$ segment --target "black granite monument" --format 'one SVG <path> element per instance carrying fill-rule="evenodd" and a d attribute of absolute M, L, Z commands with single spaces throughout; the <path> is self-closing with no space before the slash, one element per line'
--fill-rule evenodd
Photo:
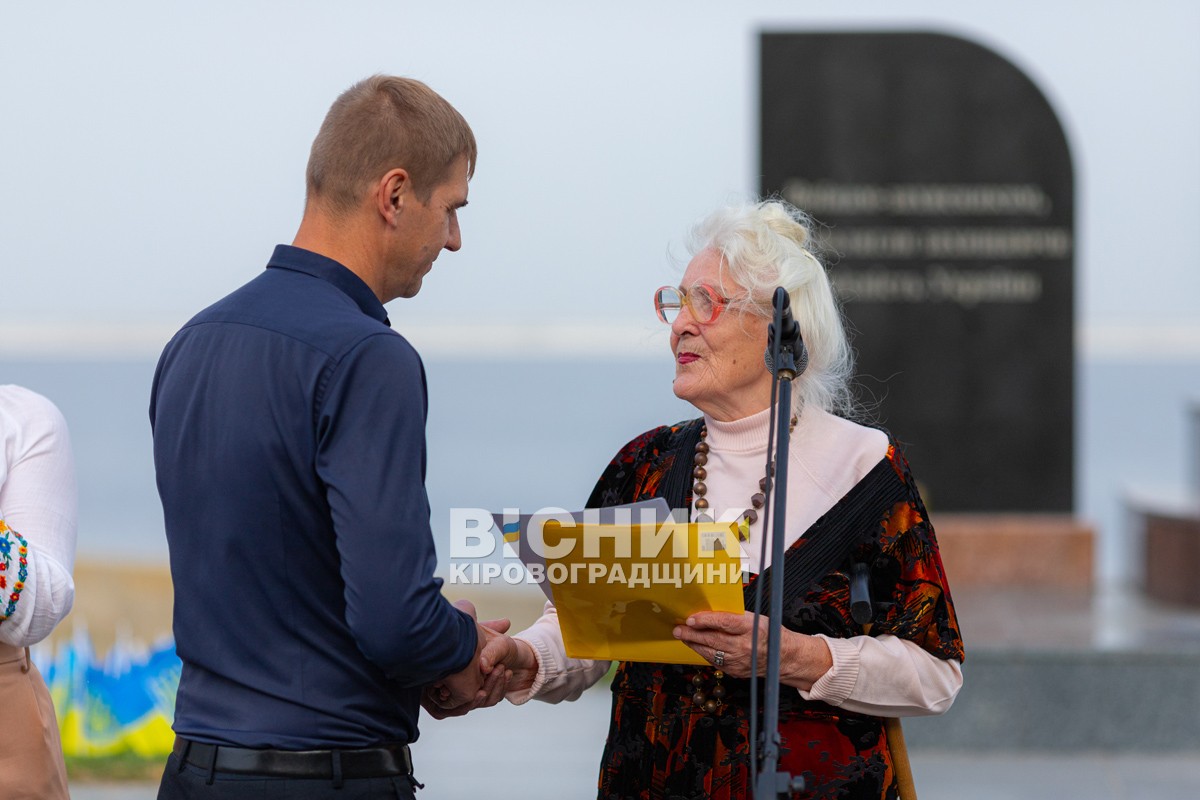
<path fill-rule="evenodd" d="M 961 512 L 1073 512 L 1074 503 L 1074 211 L 1072 162 L 1062 127 L 1044 95 L 1019 68 L 989 49 L 957 37 L 930 33 L 766 33 L 761 36 L 761 192 L 781 195 L 821 222 L 831 275 L 852 326 L 862 400 L 876 404 L 876 417 L 902 441 L 933 509 Z"/>

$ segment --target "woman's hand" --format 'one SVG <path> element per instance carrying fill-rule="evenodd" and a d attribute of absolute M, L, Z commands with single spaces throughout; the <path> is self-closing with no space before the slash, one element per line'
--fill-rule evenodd
<path fill-rule="evenodd" d="M 712 664 L 733 677 L 750 678 L 751 651 L 754 615 L 748 611 L 740 614 L 721 612 L 698 612 L 687 619 L 684 625 L 674 627 L 674 635 Z M 790 631 L 785 628 L 781 632 L 781 682 L 806 691 L 832 667 L 832 658 L 828 646 L 820 638 Z M 766 674 L 768 622 L 767 617 L 760 617 L 758 643 L 758 677 Z"/>
<path fill-rule="evenodd" d="M 496 638 L 485 646 L 480 658 L 481 669 L 487 671 L 507 670 L 507 692 L 528 690 L 533 684 L 538 672 L 539 664 L 533 647 L 526 641 L 508 636 Z"/>

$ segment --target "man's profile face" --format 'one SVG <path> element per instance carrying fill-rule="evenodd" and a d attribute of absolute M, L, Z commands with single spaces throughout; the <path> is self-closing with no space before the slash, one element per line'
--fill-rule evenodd
<path fill-rule="evenodd" d="M 389 294 L 393 297 L 413 297 L 420 291 L 423 278 L 432 268 L 434 261 L 442 250 L 457 251 L 461 246 L 461 236 L 457 214 L 458 210 L 467 204 L 468 187 L 467 160 L 463 155 L 452 165 L 447 179 L 435 187 L 425 203 L 414 193 L 408 197 L 399 215 L 395 246 L 392 251 L 389 267 Z"/>

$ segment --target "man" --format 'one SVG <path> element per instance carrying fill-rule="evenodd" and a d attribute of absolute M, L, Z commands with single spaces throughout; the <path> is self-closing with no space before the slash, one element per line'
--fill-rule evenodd
<path fill-rule="evenodd" d="M 311 148 L 304 216 L 292 246 L 278 245 L 264 273 L 193 318 L 165 347 L 155 375 L 150 409 L 155 461 L 175 587 L 174 632 L 183 667 L 175 714 L 176 745 L 164 772 L 159 798 L 240 797 L 265 780 L 278 782 L 277 795 L 291 798 L 360 796 L 413 797 L 414 780 L 407 745 L 416 739 L 421 687 L 436 684 L 444 705 L 494 703 L 503 691 L 504 670 L 479 665 L 481 649 L 505 624 L 481 625 L 441 597 L 424 483 L 426 390 L 422 361 L 405 339 L 390 329 L 384 302 L 415 295 L 440 252 L 462 245 L 457 213 L 465 204 L 477 154 L 473 133 L 459 112 L 419 81 L 377 75 L 353 86 L 334 102 Z"/>

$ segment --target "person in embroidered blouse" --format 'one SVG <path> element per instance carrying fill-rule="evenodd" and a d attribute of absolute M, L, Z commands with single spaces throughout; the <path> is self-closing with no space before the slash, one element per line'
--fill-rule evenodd
<path fill-rule="evenodd" d="M 671 326 L 670 344 L 675 363 L 674 393 L 703 412 L 701 418 L 644 432 L 620 450 L 598 481 L 587 506 L 600 507 L 663 497 L 696 519 L 747 520 L 749 544 L 741 552 L 748 573 L 747 608 L 753 608 L 754 577 L 777 567 L 760 561 L 762 531 L 760 482 L 765 476 L 772 378 L 763 365 L 772 291 L 786 287 L 809 354 L 808 367 L 795 381 L 788 477 L 785 576 L 803 573 L 807 544 L 836 530 L 852 543 L 841 565 L 784 598 L 780 769 L 805 777 L 808 798 L 895 798 L 898 781 L 882 718 L 944 713 L 961 687 L 963 647 L 932 527 L 906 462 L 887 432 L 852 421 L 852 355 L 825 269 L 811 250 L 806 216 L 781 201 L 765 201 L 719 209 L 694 228 L 689 244 L 693 257 L 678 287 L 662 287 L 654 297 L 659 318 Z M 695 613 L 674 633 L 713 666 L 709 668 L 662 664 L 622 663 L 613 682 L 613 720 L 601 763 L 600 798 L 735 798 L 748 796 L 756 767 L 749 760 L 749 691 L 752 614 Z M 608 671 L 610 664 L 567 657 L 555 609 L 549 603 L 542 618 L 517 635 L 504 659 L 513 672 L 507 697 L 512 702 L 573 700 Z M 854 562 L 868 564 L 874 605 L 869 634 L 849 616 L 849 573 Z M 765 673 L 766 635 L 761 635 L 758 676 Z"/>
<path fill-rule="evenodd" d="M 71 450 L 65 420 L 51 401 L 21 386 L 0 385 L 0 719 L 4 719 L 5 742 L 0 751 L 0 763 L 11 768 L 0 769 L 0 798 L 67 799 L 68 791 L 57 722 L 49 693 L 29 654 L 28 647 L 46 638 L 71 609 L 75 591 L 72 576 L 76 539 L 77 491 Z"/>

